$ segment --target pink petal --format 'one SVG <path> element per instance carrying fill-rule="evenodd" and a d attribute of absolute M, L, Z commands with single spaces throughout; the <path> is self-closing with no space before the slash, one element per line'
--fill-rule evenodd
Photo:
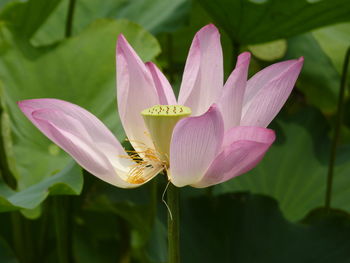
<path fill-rule="evenodd" d="M 275 64 L 267 68 L 256 74 L 253 78 L 248 81 L 247 85 L 242 114 L 241 126 L 252 126 L 267 127 L 283 106 L 290 94 L 294 86 L 303 64 L 303 59 L 302 57 L 297 60 L 291 60 Z"/>
<path fill-rule="evenodd" d="M 86 138 L 87 132 L 82 130 L 83 135 L 80 137 L 75 133 L 71 133 L 71 129 L 65 130 L 72 125 L 77 125 L 74 129 L 78 129 L 79 123 L 74 123 L 74 119 L 69 120 L 69 117 L 65 116 L 58 116 L 60 115 L 57 111 L 44 109 L 46 110 L 38 110 L 33 112 L 32 116 L 36 122 L 37 125 L 44 134 L 68 153 L 83 167 L 88 171 L 106 182 L 112 183 L 115 175 L 113 168 L 107 158 L 95 147 L 91 141 L 91 138 Z M 61 128 L 53 123 L 54 119 L 51 117 L 62 117 L 67 120 L 63 128 Z M 49 117 L 52 121 L 48 121 Z"/>
<path fill-rule="evenodd" d="M 196 183 L 202 177 L 212 161 L 219 151 L 223 140 L 224 128 L 223 120 L 220 112 L 216 106 L 212 106 L 205 114 L 197 117 L 191 117 L 183 119 L 177 123 L 174 129 L 170 149 L 170 166 L 169 177 L 173 184 L 179 187 Z"/>
<path fill-rule="evenodd" d="M 244 52 L 238 56 L 236 66 L 226 82 L 223 89 L 223 92 L 219 101 L 218 105 L 223 116 L 224 121 L 225 125 L 225 131 L 235 126 L 239 125 L 241 118 L 242 105 L 247 81 L 248 70 L 250 59 L 250 53 Z"/>
<path fill-rule="evenodd" d="M 131 143 L 137 151 L 143 151 L 147 147 L 154 148 L 152 141 L 148 133 L 140 112 L 145 109 L 153 106 L 159 104 L 159 100 L 157 91 L 154 85 L 152 75 L 133 49 L 126 40 L 123 35 L 119 35 L 117 46 L 117 56 L 116 60 L 117 70 L 117 87 L 118 107 L 121 121 L 123 125 L 126 134 Z"/>
<path fill-rule="evenodd" d="M 178 100 L 179 104 L 187 106 L 191 108 L 194 116 L 200 115 L 207 111 L 210 106 L 219 98 L 223 84 L 223 62 L 221 45 L 220 40 L 220 35 L 217 29 L 214 25 L 211 24 L 204 27 L 197 32 L 192 43 L 186 63 Z"/>
<path fill-rule="evenodd" d="M 55 99 L 35 99 L 18 102 L 18 104 L 23 112 L 33 123 L 37 128 L 43 132 L 46 136 L 72 156 L 82 167 L 99 178 L 111 184 L 125 188 L 129 188 L 139 186 L 135 184 L 130 184 L 125 181 L 125 177 L 135 163 L 129 159 L 125 158 L 127 155 L 120 144 L 104 124 L 93 115 L 79 106 L 63 101 Z"/>
<path fill-rule="evenodd" d="M 265 143 L 273 142 L 275 138 L 275 134 L 273 130 L 260 127 L 238 126 L 240 127 L 234 127 L 225 133 L 223 141 L 222 148 L 224 148 L 230 145 L 234 142 L 243 140 L 254 141 L 258 142 Z"/>
<path fill-rule="evenodd" d="M 277 77 L 286 70 L 296 63 L 296 60 L 286 60 L 288 61 L 284 61 L 273 64 L 263 69 L 255 74 L 254 76 L 249 79 L 247 83 L 246 90 L 244 98 L 244 104 L 251 100 L 257 93 L 257 92 L 269 82 L 273 79 Z"/>
<path fill-rule="evenodd" d="M 232 139 L 231 143 L 225 146 L 212 163 L 202 179 L 202 180 L 192 186 L 201 188 L 206 187 L 224 182 L 234 177 L 247 172 L 256 166 L 261 160 L 275 139 L 275 135 L 273 131 L 268 129 L 257 127 L 235 127 L 230 130 L 227 135 L 226 142 L 230 139 Z"/>
<path fill-rule="evenodd" d="M 161 105 L 175 105 L 177 104 L 175 96 L 172 88 L 169 82 L 162 72 L 161 72 L 155 64 L 151 62 L 147 62 L 146 65 L 152 75 L 155 87 L 156 87 L 159 98 L 159 101 Z"/>
<path fill-rule="evenodd" d="M 54 110 L 59 112 L 70 117 L 79 121 L 84 128 L 81 132 L 88 132 L 90 136 L 95 143 L 100 143 L 108 145 L 112 145 L 117 151 L 114 153 L 124 152 L 124 150 L 118 141 L 115 137 L 103 123 L 95 116 L 86 110 L 77 105 L 61 100 L 47 98 L 49 99 L 36 99 L 26 100 L 18 102 L 19 106 L 25 115 L 36 125 L 35 121 L 32 116 L 34 111 L 46 109 L 49 110 Z"/>

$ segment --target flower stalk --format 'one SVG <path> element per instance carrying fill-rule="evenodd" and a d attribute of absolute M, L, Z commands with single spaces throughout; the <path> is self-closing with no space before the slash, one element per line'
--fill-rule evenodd
<path fill-rule="evenodd" d="M 333 187 L 334 167 L 336 158 L 337 148 L 339 142 L 342 122 L 343 118 L 343 114 L 345 101 L 345 90 L 347 83 L 347 76 L 350 59 L 350 46 L 347 50 L 344 61 L 343 66 L 341 81 L 338 102 L 338 106 L 336 115 L 335 130 L 333 135 L 331 149 L 330 153 L 328 171 L 327 182 L 327 186 L 325 200 L 325 207 L 326 211 L 329 211 L 331 204 L 332 189 Z"/>
<path fill-rule="evenodd" d="M 68 10 L 66 19 L 65 36 L 66 38 L 71 37 L 72 33 L 73 25 L 73 21 L 74 11 L 76 3 L 76 0 L 69 0 L 68 6 Z"/>
<path fill-rule="evenodd" d="M 71 202 L 74 200 L 69 196 L 53 196 L 53 210 L 55 233 L 56 238 L 57 256 L 58 256 L 57 261 L 60 263 L 68 263 L 72 262 L 72 234 L 71 236 L 72 228 L 72 206 Z"/>
<path fill-rule="evenodd" d="M 180 263 L 180 245 L 179 241 L 180 233 L 180 220 L 179 199 L 180 189 L 172 184 L 170 183 L 167 190 L 167 204 L 170 210 L 168 214 L 168 263 Z"/>

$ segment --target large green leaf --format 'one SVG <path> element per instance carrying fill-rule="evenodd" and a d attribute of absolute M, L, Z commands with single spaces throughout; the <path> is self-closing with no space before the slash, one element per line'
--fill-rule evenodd
<path fill-rule="evenodd" d="M 255 263 L 293 263 L 297 262 L 304 263 L 310 262 L 327 263 L 331 262 L 338 263 L 349 263 L 350 238 L 350 223 L 348 214 L 332 211 L 328 216 L 324 216 L 324 211 L 316 211 L 311 214 L 301 223 L 292 223 L 287 221 L 281 213 L 275 200 L 264 196 L 244 194 L 236 194 L 234 195 L 225 195 L 214 198 L 204 197 L 187 200 L 182 211 L 182 230 L 181 234 L 182 248 L 182 262 L 200 262 L 205 263 L 214 262 L 227 263 L 232 262 Z"/>
<path fill-rule="evenodd" d="M 173 31 L 183 25 L 186 21 L 186 17 L 188 13 L 190 5 L 190 1 L 182 0 L 138 0 L 134 1 L 129 1 L 124 7 L 124 9 L 117 13 L 117 17 L 122 18 L 126 18 L 136 22 L 155 34 L 162 32 L 166 32 Z"/>
<path fill-rule="evenodd" d="M 333 63 L 338 72 L 342 74 L 346 51 L 350 46 L 350 23 L 345 23 L 341 24 L 323 28 L 317 30 L 312 33 L 317 40 L 324 51 L 329 57 Z M 344 121 L 349 128 L 350 126 L 350 101 L 348 95 L 347 102 L 345 108 L 345 112 Z M 350 80 L 350 70 L 348 70 L 347 75 L 347 79 Z M 348 88 L 350 88 L 350 82 L 347 80 Z M 350 138 L 349 130 L 347 137 Z"/>
<path fill-rule="evenodd" d="M 286 117 L 277 121 L 275 128 L 277 136 L 277 140 L 260 164 L 248 174 L 240 176 L 216 187 L 215 189 L 218 193 L 237 191 L 250 191 L 254 193 L 259 193 L 271 196 L 278 200 L 281 209 L 287 218 L 293 220 L 297 220 L 303 217 L 312 209 L 323 205 L 325 199 L 327 168 L 329 149 L 329 140 L 327 134 L 328 131 L 326 122 L 318 111 L 304 109 L 292 117 Z M 335 172 L 333 191 L 333 207 L 350 211 L 350 179 L 349 175 L 350 171 L 350 146 L 343 146 L 339 150 Z"/>
<path fill-rule="evenodd" d="M 99 20 L 80 34 L 51 47 L 35 48 L 21 38 L 18 38 L 3 26 L 0 29 L 0 44 L 3 48 L 0 63 L 0 77 L 4 91 L 5 101 L 11 123 L 10 127 L 13 134 L 13 149 L 16 168 L 13 172 L 18 182 L 18 189 L 22 191 L 32 185 L 41 184 L 47 185 L 42 181 L 64 168 L 72 160 L 67 155 L 47 139 L 25 118 L 16 105 L 16 101 L 26 99 L 48 97 L 63 99 L 77 104 L 87 109 L 102 119 L 116 134 L 119 139 L 125 138 L 116 110 L 115 87 L 115 47 L 117 35 L 123 33 L 144 60 L 150 60 L 158 54 L 160 49 L 157 40 L 137 25 L 127 21 Z M 77 190 L 77 186 L 71 185 L 72 181 L 67 181 L 71 188 Z M 42 196 L 36 199 L 37 203 L 46 197 Z M 80 172 L 74 175 L 80 177 Z M 73 181 L 78 182 L 76 177 Z M 43 193 L 38 191 L 39 196 Z"/>
<path fill-rule="evenodd" d="M 0 13 L 0 20 L 6 21 L 7 24 L 16 31 L 23 37 L 31 37 L 36 31 L 50 15 L 51 13 L 57 6 L 62 0 L 52 0 L 48 1 L 44 0 L 29 0 L 27 1 L 12 1 L 6 5 Z"/>
<path fill-rule="evenodd" d="M 335 25 L 319 29 L 313 32 L 312 33 L 325 53 L 327 54 L 333 63 L 339 74 L 342 74 L 343 64 L 345 59 L 345 55 L 347 50 L 350 46 L 350 23 L 342 23 L 344 24 Z M 349 70 L 347 77 L 350 78 L 350 72 Z"/>
<path fill-rule="evenodd" d="M 60 172 L 50 177 L 46 178 L 40 182 L 25 189 L 21 191 L 17 192 L 13 190 L 6 185 L 0 181 L 0 212 L 9 211 L 19 209 L 33 209 L 37 207 L 41 202 L 45 200 L 48 195 L 53 195 L 57 194 L 62 195 L 77 195 L 81 193 L 83 182 L 83 177 L 81 173 L 81 168 L 74 164 L 68 166 Z"/>
<path fill-rule="evenodd" d="M 350 23 L 342 23 L 344 24 L 335 25 L 323 28 L 316 30 L 312 33 L 315 37 L 324 51 L 331 59 L 339 73 L 342 73 L 342 68 L 345 55 L 347 49 L 350 45 Z"/>
<path fill-rule="evenodd" d="M 124 18 L 139 24 L 152 33 L 156 33 L 173 31 L 181 26 L 186 22 L 185 18 L 189 10 L 190 2 L 185 0 L 106 0 L 102 1 L 88 0 L 79 0 L 76 4 L 73 26 L 73 32 L 78 33 L 97 18 Z M 64 35 L 64 26 L 68 3 L 67 0 L 62 0 L 62 2 L 54 13 L 50 16 L 48 20 L 37 33 L 33 40 L 36 44 L 51 43 L 61 39 Z"/>
<path fill-rule="evenodd" d="M 247 0 L 219 0 L 215 1 L 209 0 L 198 0 L 206 9 L 213 18 L 230 36 L 234 41 L 240 44 L 248 44 L 265 42 L 277 39 L 290 37 L 320 27 L 331 24 L 350 20 L 350 6 L 348 0 L 323 0 L 319 1 L 297 0 L 265 0 L 261 1 Z"/>
<path fill-rule="evenodd" d="M 318 43 L 310 33 L 298 36 L 288 39 L 288 51 L 285 59 L 293 59 L 297 57 L 304 56 L 305 60 L 303 68 L 300 76 L 298 79 L 297 87 L 305 94 L 308 103 L 317 107 L 326 113 L 331 113 L 335 111 L 337 106 L 338 94 L 340 83 L 340 76 L 329 58 L 320 47 Z"/>

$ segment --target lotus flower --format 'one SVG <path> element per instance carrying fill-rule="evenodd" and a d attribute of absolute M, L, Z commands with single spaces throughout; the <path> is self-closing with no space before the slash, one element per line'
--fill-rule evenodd
<path fill-rule="evenodd" d="M 249 171 L 259 163 L 275 139 L 274 131 L 266 128 L 282 107 L 292 90 L 303 64 L 303 58 L 276 63 L 262 70 L 247 81 L 247 75 L 250 58 L 250 54 L 246 52 L 239 55 L 235 69 L 223 85 L 223 60 L 219 33 L 214 25 L 207 25 L 196 34 L 192 43 L 186 63 L 179 95 L 177 100 L 168 81 L 155 64 L 149 62 L 144 64 L 122 34 L 118 36 L 117 45 L 117 88 L 119 115 L 126 134 L 134 149 L 132 152 L 127 152 L 103 123 L 91 113 L 76 105 L 57 99 L 36 99 L 20 101 L 18 105 L 33 124 L 50 139 L 68 153 L 85 169 L 97 177 L 113 185 L 124 188 L 132 188 L 142 185 L 166 169 L 168 178 L 173 184 L 179 187 L 190 185 L 194 187 L 205 187 L 223 182 Z"/>

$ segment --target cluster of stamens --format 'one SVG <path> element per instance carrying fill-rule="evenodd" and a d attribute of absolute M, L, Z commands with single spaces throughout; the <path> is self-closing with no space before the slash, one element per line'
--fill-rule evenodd
<path fill-rule="evenodd" d="M 123 158 L 130 159 L 135 163 L 131 166 L 127 176 L 126 181 L 132 184 L 139 184 L 143 183 L 151 177 L 145 177 L 145 173 L 144 173 L 146 169 L 153 168 L 153 164 L 157 164 L 160 166 L 166 167 L 166 164 L 161 160 L 156 151 L 148 147 L 144 143 L 138 142 L 139 146 L 138 147 L 142 149 L 140 151 L 130 150 L 125 150 L 128 155 L 119 157 Z"/>
<path fill-rule="evenodd" d="M 183 118 L 190 116 L 192 110 L 188 107 L 179 105 L 156 105 L 144 110 L 141 113 L 148 131 L 147 135 L 152 139 L 155 148 L 153 149 L 141 142 L 134 141 L 135 145 L 135 150 L 130 151 L 126 151 L 129 155 L 120 157 L 127 158 L 132 160 L 134 164 L 130 168 L 125 180 L 132 184 L 140 184 L 145 182 L 152 178 L 156 173 L 169 168 L 170 143 L 173 130 L 177 122 Z"/>

